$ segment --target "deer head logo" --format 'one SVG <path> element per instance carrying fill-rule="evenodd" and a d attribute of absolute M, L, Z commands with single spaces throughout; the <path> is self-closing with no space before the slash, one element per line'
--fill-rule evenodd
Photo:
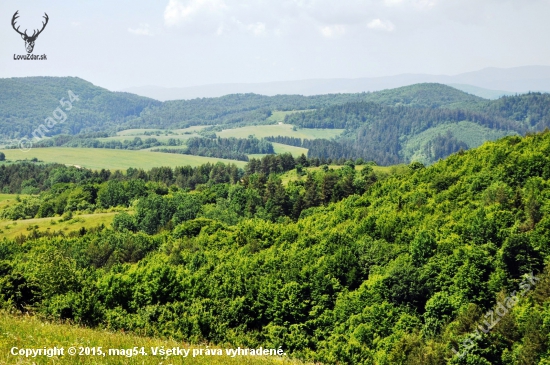
<path fill-rule="evenodd" d="M 22 38 L 25 42 L 25 46 L 28 54 L 32 53 L 34 48 L 35 42 L 37 38 L 47 25 L 49 18 L 45 12 L 45 22 L 42 22 L 43 25 L 41 30 L 34 30 L 33 35 L 29 36 L 26 29 L 23 33 L 19 31 L 19 25 L 16 29 L 16 19 L 19 18 L 18 11 L 13 15 L 12 22 L 12 26 L 15 31 L 20 34 Z"/>

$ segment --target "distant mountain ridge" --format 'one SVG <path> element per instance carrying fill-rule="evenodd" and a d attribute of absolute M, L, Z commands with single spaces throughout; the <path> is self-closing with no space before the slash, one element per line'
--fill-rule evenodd
<path fill-rule="evenodd" d="M 80 96 L 80 101 L 74 103 L 71 110 L 67 112 L 67 122 L 55 124 L 46 135 L 75 134 L 86 132 L 111 132 L 132 127 L 139 128 L 179 128 L 191 125 L 233 125 L 256 123 L 262 123 L 276 110 L 306 110 L 344 104 L 349 102 L 370 101 L 387 105 L 402 105 L 430 107 L 468 105 L 472 106 L 484 100 L 449 87 L 435 84 L 383 91 L 378 93 L 333 94 L 310 96 L 290 95 L 266 96 L 255 94 L 236 94 L 220 97 L 162 102 L 128 93 L 120 92 L 113 92 L 76 77 L 26 77 L 18 78 L 0 79 L 0 143 L 25 137 L 30 137 L 35 130 L 45 123 L 45 119 L 52 116 L 52 112 L 60 106 L 60 98 L 66 97 L 69 90 Z"/>
<path fill-rule="evenodd" d="M 346 79 L 319 79 L 255 83 L 237 83 L 205 85 L 177 88 L 166 88 L 155 86 L 146 86 L 129 88 L 122 90 L 128 92 L 162 101 L 171 100 L 185 100 L 203 97 L 217 97 L 230 94 L 241 93 L 253 93 L 270 96 L 281 94 L 294 94 L 307 96 L 337 93 L 346 93 L 371 92 L 411 85 L 421 83 L 440 83 L 455 87 L 463 91 L 486 98 L 495 99 L 503 95 L 510 95 L 532 91 L 550 92 L 550 66 L 526 66 L 506 69 L 496 68 L 486 68 L 482 70 L 451 76 L 446 75 L 406 74 L 385 77 Z"/>
<path fill-rule="evenodd" d="M 215 98 L 201 98 L 163 102 L 127 93 L 108 91 L 79 78 L 30 77 L 24 78 L 0 79 L 0 144 L 13 145 L 19 138 L 31 136 L 61 104 L 60 100 L 70 89 L 81 98 L 70 109 L 65 105 L 67 120 L 48 130 L 46 136 L 81 134 L 81 138 L 88 138 L 85 133 L 92 132 L 113 133 L 120 130 L 134 128 L 177 129 L 195 125 L 210 126 L 202 131 L 209 136 L 222 129 L 273 123 L 270 118 L 275 111 L 303 111 L 287 115 L 285 121 L 299 128 L 342 128 L 346 131 L 335 140 L 298 141 L 308 150 L 309 157 L 346 158 L 361 158 L 383 164 L 417 161 L 431 163 L 460 150 L 475 147 L 488 140 L 494 140 L 510 134 L 522 134 L 550 127 L 550 94 L 533 93 L 503 97 L 496 100 L 489 100 L 469 94 L 449 86 L 436 83 L 423 83 L 375 92 L 330 94 L 309 96 L 295 95 L 268 96 L 250 93 L 233 94 Z"/>

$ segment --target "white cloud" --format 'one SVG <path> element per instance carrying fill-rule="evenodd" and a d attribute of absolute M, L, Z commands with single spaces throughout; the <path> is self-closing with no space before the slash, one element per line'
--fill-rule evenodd
<path fill-rule="evenodd" d="M 128 28 L 128 32 L 133 33 L 131 34 L 137 35 L 152 36 L 153 34 L 150 28 L 149 24 L 143 23 L 141 23 L 139 27 L 134 29 L 135 28 Z"/>
<path fill-rule="evenodd" d="M 164 22 L 167 27 L 177 27 L 178 31 L 193 34 L 226 36 L 238 34 L 253 36 L 295 37 L 302 38 L 318 34 L 328 38 L 337 38 L 345 35 L 352 37 L 362 33 L 365 26 L 373 29 L 392 32 L 395 28 L 393 23 L 381 19 L 394 18 L 393 11 L 401 11 L 397 5 L 403 4 L 414 9 L 440 0 L 347 0 L 343 2 L 336 0 L 284 0 L 280 1 L 268 0 L 168 0 L 164 10 Z M 374 13 L 378 18 L 372 21 Z"/>
<path fill-rule="evenodd" d="M 431 8 L 437 5 L 437 0 L 416 0 L 415 3 L 416 6 L 420 8 Z"/>
<path fill-rule="evenodd" d="M 191 20 L 196 15 L 201 13 L 214 14 L 227 9 L 227 7 L 223 0 L 189 0 L 185 1 L 177 0 L 169 0 L 169 2 L 165 9 L 164 18 L 166 25 L 171 26 L 179 24 L 183 22 Z"/>
<path fill-rule="evenodd" d="M 328 26 L 320 27 L 320 31 L 323 36 L 327 38 L 335 38 L 343 35 L 347 32 L 345 26 L 341 25 L 330 25 L 332 26 Z"/>
<path fill-rule="evenodd" d="M 392 32 L 395 28 L 394 24 L 392 22 L 385 20 L 377 19 L 373 20 L 367 24 L 367 27 L 374 30 L 385 31 Z"/>
<path fill-rule="evenodd" d="M 397 6 L 401 5 L 405 3 L 405 0 L 384 0 L 384 4 L 388 6 Z"/>
<path fill-rule="evenodd" d="M 438 0 L 384 0 L 384 4 L 389 7 L 411 5 L 417 8 L 423 9 L 427 8 L 431 8 L 437 5 Z"/>
<path fill-rule="evenodd" d="M 247 30 L 253 34 L 253 35 L 258 36 L 265 34 L 266 30 L 266 26 L 264 23 L 258 22 L 256 23 L 247 25 Z"/>

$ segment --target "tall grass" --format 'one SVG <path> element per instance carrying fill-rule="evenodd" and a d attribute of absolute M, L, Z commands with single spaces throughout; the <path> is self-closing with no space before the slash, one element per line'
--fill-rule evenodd
<path fill-rule="evenodd" d="M 165 340 L 141 337 L 123 333 L 113 333 L 105 331 L 88 329 L 72 325 L 45 323 L 33 316 L 14 316 L 0 311 L 0 364 L 54 364 L 58 365 L 71 364 L 110 364 L 114 365 L 139 364 L 161 364 L 166 365 L 170 364 L 223 365 L 231 364 L 262 365 L 279 364 L 298 365 L 302 363 L 284 356 L 280 357 L 256 356 L 239 356 L 231 357 L 222 349 L 224 355 L 192 356 L 192 349 L 206 349 L 206 346 L 193 346 L 172 340 Z M 101 347 L 103 352 L 107 353 L 109 349 L 130 349 L 143 347 L 148 356 L 140 355 L 129 357 L 119 355 L 93 356 L 71 356 L 67 354 L 69 347 L 75 347 L 79 352 L 79 347 Z M 10 351 L 14 347 L 21 349 L 64 348 L 65 355 L 52 357 L 40 356 L 35 357 L 13 356 Z M 190 349 L 189 357 L 177 356 L 153 356 L 151 349 L 156 347 Z"/>

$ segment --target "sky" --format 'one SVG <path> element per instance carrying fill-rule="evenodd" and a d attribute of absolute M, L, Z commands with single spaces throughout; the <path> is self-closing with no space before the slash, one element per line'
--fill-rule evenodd
<path fill-rule="evenodd" d="M 1 0 L 0 5 L 0 77 L 51 76 L 76 76 L 111 90 L 147 85 L 178 87 L 223 83 L 251 83 L 311 79 L 377 77 L 409 73 L 444 74 L 451 75 L 493 67 L 505 68 L 532 65 L 550 65 L 550 42 L 546 39 L 550 32 L 550 0 L 146 0 L 29 0 L 25 1 Z M 12 27 L 11 18 L 19 10 L 18 27 L 30 34 L 42 26 L 44 13 L 48 14 L 49 22 L 36 41 L 34 55 L 48 55 L 45 61 L 14 60 L 14 55 L 26 54 L 24 42 Z"/>

